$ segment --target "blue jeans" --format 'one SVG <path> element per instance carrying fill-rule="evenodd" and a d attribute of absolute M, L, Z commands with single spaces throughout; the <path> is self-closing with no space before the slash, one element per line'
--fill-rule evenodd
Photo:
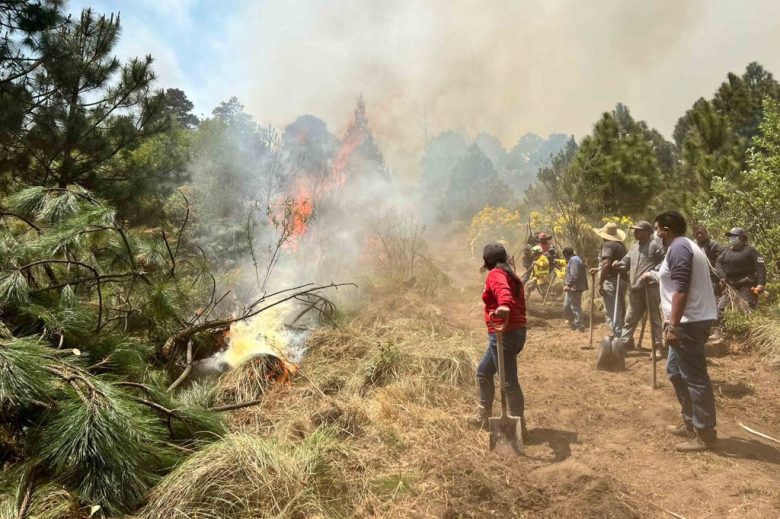
<path fill-rule="evenodd" d="M 616 296 L 616 277 L 605 281 L 602 286 L 604 290 L 603 298 L 605 309 L 607 325 L 612 329 L 613 337 L 621 337 L 624 322 L 625 302 L 625 296 L 627 289 L 628 282 L 622 277 L 620 281 L 620 291 Z M 616 301 L 617 303 L 617 318 L 613 324 L 613 319 Z"/>
<path fill-rule="evenodd" d="M 701 322 L 685 323 L 680 325 L 679 346 L 670 346 L 667 361 L 667 372 L 681 407 L 681 412 L 684 422 L 692 425 L 706 438 L 714 439 L 716 422 L 715 401 L 711 382 L 707 370 L 705 344 L 708 338 L 711 324 L 710 320 Z"/>
<path fill-rule="evenodd" d="M 577 329 L 584 328 L 584 323 L 583 312 L 581 307 L 582 291 L 564 291 L 563 314 L 564 318 L 570 321 L 573 328 Z"/>
<path fill-rule="evenodd" d="M 526 328 L 520 328 L 503 334 L 504 354 L 505 391 L 509 413 L 510 415 L 519 417 L 524 415 L 524 397 L 518 380 L 517 367 L 517 356 L 523 349 L 526 337 Z M 486 409 L 491 409 L 494 400 L 495 390 L 494 376 L 497 372 L 498 359 L 497 354 L 497 341 L 496 334 L 490 333 L 488 347 L 477 368 L 477 378 L 480 396 L 480 406 Z"/>

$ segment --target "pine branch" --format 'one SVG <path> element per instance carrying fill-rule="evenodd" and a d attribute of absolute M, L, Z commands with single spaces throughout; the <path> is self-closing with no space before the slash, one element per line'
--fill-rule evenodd
<path fill-rule="evenodd" d="M 103 302 L 101 286 L 101 276 L 94 267 L 82 262 L 73 260 L 53 259 L 46 259 L 33 262 L 16 269 L 19 272 L 30 269 L 35 266 L 51 264 L 73 264 L 78 265 L 87 269 L 93 273 L 96 283 L 98 299 L 97 333 L 101 330 L 102 326 Z"/>
<path fill-rule="evenodd" d="M 161 350 L 161 354 L 165 360 L 170 358 L 176 345 L 197 333 L 220 327 L 225 327 L 237 322 L 248 319 L 263 312 L 264 311 L 304 294 L 310 293 L 329 288 L 338 288 L 344 286 L 352 286 L 357 287 L 357 283 L 340 283 L 342 284 L 330 283 L 332 284 L 319 286 L 298 292 L 256 310 L 245 313 L 238 317 L 231 318 L 206 322 L 183 330 L 170 337 L 166 341 Z"/>

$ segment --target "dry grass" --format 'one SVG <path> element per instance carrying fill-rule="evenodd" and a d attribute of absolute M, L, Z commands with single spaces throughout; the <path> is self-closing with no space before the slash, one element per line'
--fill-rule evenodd
<path fill-rule="evenodd" d="M 257 384 L 265 380 L 262 366 L 246 366 L 218 383 L 235 400 L 249 400 L 263 396 L 262 404 L 232 413 L 234 434 L 194 455 L 156 487 L 142 517 L 148 519 L 167 517 L 195 518 L 392 516 L 397 517 L 441 515 L 429 509 L 451 498 L 443 487 L 434 488 L 428 473 L 434 463 L 457 469 L 450 458 L 452 447 L 468 433 L 461 417 L 473 405 L 476 353 L 473 338 L 449 325 L 442 314 L 416 295 L 386 294 L 361 307 L 359 318 L 333 328 L 319 328 L 308 339 L 308 352 L 293 384 Z M 439 496 L 434 506 L 422 495 Z M 472 459 L 481 461 L 481 453 Z"/>
<path fill-rule="evenodd" d="M 754 316 L 750 333 L 750 339 L 759 354 L 768 360 L 771 366 L 776 368 L 780 368 L 780 317 L 777 310 L 767 315 L 758 315 Z"/>
<path fill-rule="evenodd" d="M 213 519 L 264 517 L 271 518 L 294 517 L 334 517 L 342 515 L 338 499 L 344 489 L 337 474 L 333 472 L 332 460 L 337 454 L 335 436 L 327 429 L 320 429 L 301 442 L 291 443 L 255 435 L 238 433 L 229 435 L 190 457 L 155 488 L 147 505 L 139 517 L 146 519 Z"/>

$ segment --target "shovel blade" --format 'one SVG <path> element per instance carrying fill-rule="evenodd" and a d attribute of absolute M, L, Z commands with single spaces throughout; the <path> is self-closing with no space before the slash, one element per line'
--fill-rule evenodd
<path fill-rule="evenodd" d="M 489 417 L 490 450 L 495 450 L 506 455 L 521 455 L 523 451 L 521 422 L 520 418 L 507 416 L 503 417 Z"/>
<path fill-rule="evenodd" d="M 612 340 L 611 351 L 616 363 L 618 371 L 623 371 L 626 369 L 625 364 L 626 352 L 625 345 L 621 338 L 616 338 Z"/>
<path fill-rule="evenodd" d="M 612 365 L 612 337 L 605 337 L 600 343 L 599 350 L 597 358 L 597 363 L 596 367 L 600 370 L 610 370 Z"/>

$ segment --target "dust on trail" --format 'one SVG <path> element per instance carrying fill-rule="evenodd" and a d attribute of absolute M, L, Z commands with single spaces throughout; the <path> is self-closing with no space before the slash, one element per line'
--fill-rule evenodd
<path fill-rule="evenodd" d="M 587 333 L 570 332 L 560 318 L 529 317 L 527 344 L 519 358 L 519 374 L 525 395 L 530 436 L 524 456 L 507 462 L 487 453 L 487 435 L 472 431 L 466 440 L 485 447 L 484 464 L 491 465 L 502 488 L 478 489 L 473 509 L 452 509 L 450 517 L 501 515 L 491 511 L 491 500 L 501 493 L 504 505 L 514 492 L 517 498 L 511 514 L 532 517 L 670 517 L 664 509 L 688 518 L 727 517 L 759 518 L 780 516 L 780 449 L 747 433 L 737 425 L 739 421 L 775 437 L 780 436 L 780 390 L 777 371 L 772 371 L 751 354 L 710 354 L 709 364 L 717 401 L 719 444 L 717 451 L 683 456 L 672 449 L 679 440 L 664 431 L 666 424 L 675 424 L 680 419 L 673 390 L 665 375 L 663 361 L 658 364 L 659 389 L 651 390 L 652 364 L 648 353 L 629 353 L 626 373 L 603 372 L 594 370 L 596 350 L 583 351 L 578 347 L 587 343 Z M 485 331 L 481 322 L 480 285 L 474 284 L 453 300 L 440 302 L 456 324 L 473 332 L 475 357 L 482 353 Z M 538 315 L 541 302 L 535 294 L 529 302 L 532 312 Z M 595 343 L 607 332 L 603 324 L 596 326 Z M 548 302 L 545 312 L 556 313 L 556 307 Z"/>

